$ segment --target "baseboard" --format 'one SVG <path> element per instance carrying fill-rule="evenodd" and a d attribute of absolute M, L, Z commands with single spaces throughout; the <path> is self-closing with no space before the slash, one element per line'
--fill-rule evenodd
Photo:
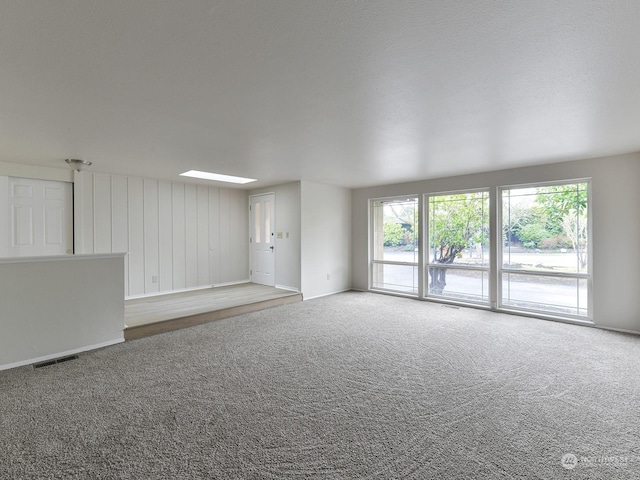
<path fill-rule="evenodd" d="M 132 300 L 141 298 L 145 298 L 186 292 L 195 291 L 213 288 L 237 285 L 242 284 L 250 283 L 250 279 L 243 279 L 243 280 L 219 283 L 181 289 L 171 290 L 162 291 L 136 295 L 130 296 L 125 297 L 125 300 Z"/>
<path fill-rule="evenodd" d="M 337 294 L 353 290 L 354 289 L 348 288 L 345 289 L 336 291 L 319 295 L 318 295 L 311 297 L 304 297 L 304 301 L 320 298 Z"/>
<path fill-rule="evenodd" d="M 276 284 L 274 287 L 275 288 L 283 290 L 291 291 L 293 292 L 300 293 L 300 290 L 297 288 L 289 286 Z"/>
<path fill-rule="evenodd" d="M 125 296 L 125 300 L 132 300 L 141 298 L 145 298 L 165 295 L 170 294 L 201 290 L 208 289 L 212 288 L 213 285 L 206 285 L 200 286 L 187 288 L 183 289 L 171 290 L 155 292 L 143 294 L 129 296 Z"/>
<path fill-rule="evenodd" d="M 236 281 L 220 283 L 211 285 L 211 287 L 215 288 L 218 287 L 230 286 L 242 284 L 250 283 L 250 279 L 247 278 L 247 279 Z"/>
<path fill-rule="evenodd" d="M 594 325 L 594 327 L 599 329 L 611 331 L 621 333 L 629 334 L 639 336 L 640 332 L 632 330 L 614 328 L 610 327 L 606 327 L 597 325 Z"/>
<path fill-rule="evenodd" d="M 53 354 L 33 358 L 9 364 L 0 365 L 0 371 L 24 366 L 47 361 L 62 357 L 68 356 L 114 345 L 125 341 L 124 337 L 92 345 L 80 347 L 78 348 Z"/>

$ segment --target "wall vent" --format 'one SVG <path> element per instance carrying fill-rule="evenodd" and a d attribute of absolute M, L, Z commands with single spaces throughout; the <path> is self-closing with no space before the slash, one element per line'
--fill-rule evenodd
<path fill-rule="evenodd" d="M 36 369 L 61 363 L 77 359 L 79 355 L 69 355 L 71 356 L 67 356 L 56 359 L 50 360 L 45 361 L 34 364 L 33 363 L 33 368 Z"/>

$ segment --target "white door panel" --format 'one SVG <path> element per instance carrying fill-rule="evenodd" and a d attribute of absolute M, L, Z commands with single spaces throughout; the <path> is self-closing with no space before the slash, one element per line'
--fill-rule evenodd
<path fill-rule="evenodd" d="M 250 244 L 251 280 L 252 282 L 271 286 L 275 286 L 275 211 L 274 207 L 275 199 L 275 193 L 252 196 L 250 198 Z"/>
<path fill-rule="evenodd" d="M 13 232 L 11 245 L 14 247 L 24 247 L 33 245 L 33 206 L 17 206 L 13 205 L 12 210 Z"/>
<path fill-rule="evenodd" d="M 9 182 L 9 239 L 8 252 L 9 256 L 29 256 L 60 255 L 73 254 L 72 183 L 19 178 L 10 177 Z"/>
<path fill-rule="evenodd" d="M 64 212 L 62 207 L 56 206 L 48 207 L 50 206 L 45 206 L 44 214 L 45 214 L 44 224 L 45 230 L 45 237 L 44 241 L 46 246 L 62 246 L 64 243 Z"/>

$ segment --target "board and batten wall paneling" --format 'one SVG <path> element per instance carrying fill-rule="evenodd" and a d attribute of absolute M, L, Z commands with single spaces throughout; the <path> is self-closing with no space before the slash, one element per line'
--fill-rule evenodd
<path fill-rule="evenodd" d="M 158 197 L 158 182 L 154 180 L 143 179 L 144 191 L 143 206 L 144 252 L 144 271 L 145 293 L 154 293 L 159 291 L 158 286 L 159 256 L 159 220 Z"/>
<path fill-rule="evenodd" d="M 230 255 L 227 257 L 230 262 L 228 272 L 231 281 L 240 281 L 246 278 L 249 274 L 249 257 L 247 253 L 249 248 L 248 239 L 249 235 L 248 228 L 248 197 L 245 192 L 238 190 L 229 190 L 229 208 L 228 212 L 230 237 Z"/>
<path fill-rule="evenodd" d="M 170 182 L 166 181 L 160 181 L 158 187 L 158 197 L 159 223 L 158 227 L 159 235 L 159 268 L 158 272 L 159 282 L 159 291 L 166 291 L 173 290 L 173 222 L 172 199 L 172 187 Z"/>
<path fill-rule="evenodd" d="M 77 209 L 79 213 L 76 218 L 80 221 L 80 232 L 79 237 L 75 243 L 76 253 L 89 254 L 94 254 L 94 208 L 93 203 L 94 195 L 93 174 L 82 172 L 76 176 L 75 182 L 78 187 L 78 195 L 74 196 L 78 199 L 79 208 Z"/>
<path fill-rule="evenodd" d="M 174 184 L 172 186 L 172 206 L 173 260 L 173 289 L 177 290 L 186 288 L 186 235 L 185 212 L 185 184 Z"/>
<path fill-rule="evenodd" d="M 185 185 L 185 219 L 186 241 L 186 287 L 190 288 L 198 286 L 198 267 L 197 234 L 198 230 L 197 225 L 198 218 L 197 213 L 197 187 L 194 185 Z"/>
<path fill-rule="evenodd" d="M 209 242 L 210 274 L 211 283 L 215 285 L 221 283 L 220 268 L 220 215 L 219 204 L 220 192 L 218 188 L 212 187 L 209 191 Z"/>
<path fill-rule="evenodd" d="M 230 240 L 229 229 L 230 231 L 229 204 L 230 199 L 228 190 L 221 190 L 219 198 L 220 218 L 220 248 L 221 254 L 219 270 L 221 278 L 229 278 L 229 256 L 233 247 L 233 243 Z"/>
<path fill-rule="evenodd" d="M 212 283 L 210 279 L 209 237 L 209 227 L 208 223 L 209 219 L 209 192 L 207 186 L 198 185 L 197 190 L 197 247 L 198 269 L 198 284 L 201 285 Z"/>
<path fill-rule="evenodd" d="M 141 295 L 145 293 L 144 230 L 144 209 L 143 180 L 138 178 L 128 178 L 128 202 L 129 232 L 129 248 L 128 252 L 129 264 L 129 296 Z"/>
<path fill-rule="evenodd" d="M 76 242 L 81 244 L 81 249 L 76 248 L 76 253 L 128 253 L 125 260 L 125 296 L 136 296 L 194 288 L 215 284 L 223 284 L 248 281 L 248 232 L 247 195 L 244 191 L 129 177 L 84 172 L 76 180 Z"/>
<path fill-rule="evenodd" d="M 128 197 L 127 178 L 119 176 L 111 176 L 111 211 L 112 227 L 111 231 L 112 239 L 112 253 L 118 253 L 128 252 L 129 248 L 128 208 Z M 125 272 L 125 296 L 129 296 L 129 259 L 126 255 L 124 264 Z"/>

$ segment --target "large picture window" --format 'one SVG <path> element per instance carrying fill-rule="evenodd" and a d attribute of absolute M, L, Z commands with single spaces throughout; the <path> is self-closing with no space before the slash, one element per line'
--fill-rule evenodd
<path fill-rule="evenodd" d="M 480 191 L 441 195 L 428 196 L 428 246 L 427 269 L 428 296 L 443 297 L 468 302 L 489 303 L 489 191 Z"/>
<path fill-rule="evenodd" d="M 499 307 L 578 317 L 589 317 L 590 270 L 589 259 L 588 182 L 501 189 L 502 209 L 502 236 Z"/>
<path fill-rule="evenodd" d="M 418 197 L 372 201 L 372 218 L 373 236 L 372 240 L 371 283 L 372 288 L 418 295 L 418 247 L 419 243 L 418 214 Z"/>
<path fill-rule="evenodd" d="M 587 321 L 592 318 L 591 236 L 589 216 L 590 184 L 588 179 L 541 184 L 506 186 L 489 189 L 427 194 L 407 197 L 371 200 L 370 273 L 370 288 L 456 303 L 483 306 L 499 310 L 525 312 Z"/>

